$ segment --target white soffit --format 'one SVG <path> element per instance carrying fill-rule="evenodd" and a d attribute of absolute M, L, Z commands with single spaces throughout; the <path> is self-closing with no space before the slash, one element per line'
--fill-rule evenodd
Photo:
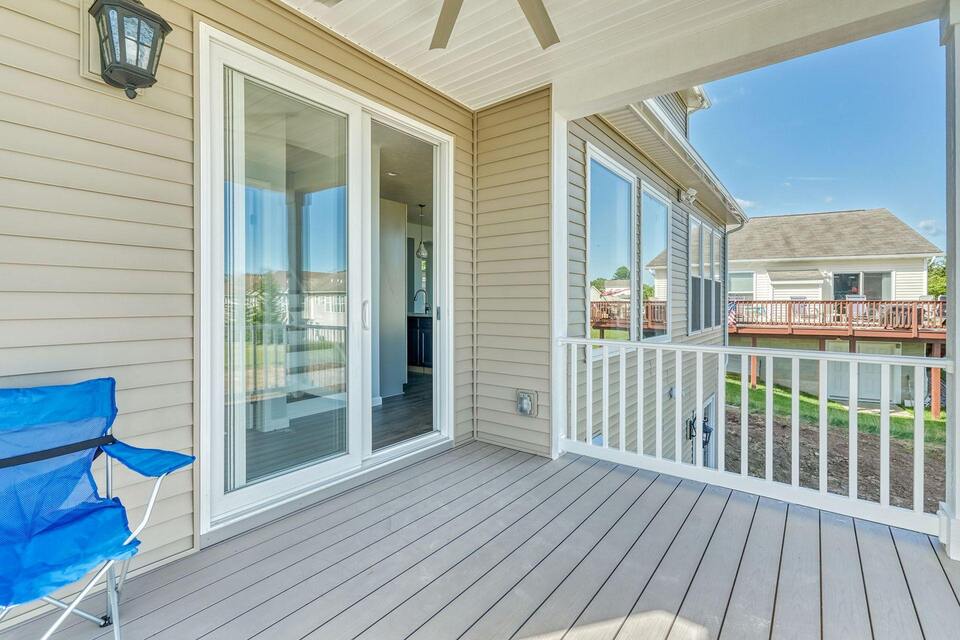
<path fill-rule="evenodd" d="M 736 201 L 681 132 L 677 130 L 655 100 L 646 101 L 600 114 L 604 119 L 684 189 L 693 188 L 697 190 L 697 200 L 705 208 L 727 224 L 736 224 L 745 220 L 746 216 Z"/>
<path fill-rule="evenodd" d="M 331 7 L 320 0 L 282 0 L 328 28 L 474 110 L 551 82 L 562 74 L 616 56 L 629 55 L 659 41 L 697 32 L 779 3 L 785 0 L 543 0 L 562 41 L 544 52 L 539 45 L 516 0 L 465 0 L 447 49 L 430 51 L 429 45 L 443 0 L 343 0 Z"/>

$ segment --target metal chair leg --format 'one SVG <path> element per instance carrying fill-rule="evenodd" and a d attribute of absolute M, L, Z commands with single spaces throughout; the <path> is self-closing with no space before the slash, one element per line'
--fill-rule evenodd
<path fill-rule="evenodd" d="M 1 622 L 4 618 L 9 612 L 13 607 L 11 606 L 2 606 L 4 607 L 0 607 L 0 620 Z"/>
<path fill-rule="evenodd" d="M 74 599 L 42 637 L 41 640 L 48 640 L 62 624 L 74 611 L 82 600 L 87 596 L 93 587 L 106 573 L 114 564 L 114 560 L 109 560 L 93 577 L 88 583 Z"/>
<path fill-rule="evenodd" d="M 119 612 L 119 585 L 115 570 L 112 566 L 107 572 L 106 589 L 108 604 L 108 610 L 112 623 L 114 640 L 121 640 L 121 624 Z"/>

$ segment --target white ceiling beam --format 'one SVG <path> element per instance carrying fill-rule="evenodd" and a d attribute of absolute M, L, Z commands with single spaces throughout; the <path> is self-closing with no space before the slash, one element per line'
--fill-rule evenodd
<path fill-rule="evenodd" d="M 747 71 L 939 17 L 944 10 L 945 0 L 792 0 L 772 3 L 766 8 L 704 30 L 665 40 L 586 67 L 580 67 L 557 77 L 554 83 L 555 108 L 565 117 L 571 119 L 615 109 L 647 98 Z"/>

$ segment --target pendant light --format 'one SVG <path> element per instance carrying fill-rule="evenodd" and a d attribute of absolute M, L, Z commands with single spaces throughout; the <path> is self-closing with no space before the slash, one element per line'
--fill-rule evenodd
<path fill-rule="evenodd" d="M 417 257 L 422 260 L 426 260 L 429 255 L 428 251 L 423 240 L 423 230 L 422 225 L 424 204 L 419 204 L 420 212 L 420 222 L 419 226 L 420 230 L 420 242 L 416 254 Z"/>

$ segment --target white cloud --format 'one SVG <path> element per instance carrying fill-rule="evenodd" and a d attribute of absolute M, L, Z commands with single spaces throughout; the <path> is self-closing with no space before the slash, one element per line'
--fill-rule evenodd
<path fill-rule="evenodd" d="M 943 236 L 946 232 L 940 222 L 932 219 L 926 219 L 921 221 L 916 224 L 916 229 L 924 235 L 935 238 Z"/>
<path fill-rule="evenodd" d="M 824 202 L 828 204 L 833 202 L 834 198 L 834 197 L 829 195 L 824 198 Z"/>
<path fill-rule="evenodd" d="M 787 180 L 793 181 L 808 182 L 830 182 L 838 180 L 836 177 L 824 176 L 793 176 L 791 177 L 787 177 Z"/>
<path fill-rule="evenodd" d="M 755 208 L 757 205 L 756 201 L 749 200 L 740 198 L 735 198 L 738 205 L 743 209 L 748 209 Z"/>

